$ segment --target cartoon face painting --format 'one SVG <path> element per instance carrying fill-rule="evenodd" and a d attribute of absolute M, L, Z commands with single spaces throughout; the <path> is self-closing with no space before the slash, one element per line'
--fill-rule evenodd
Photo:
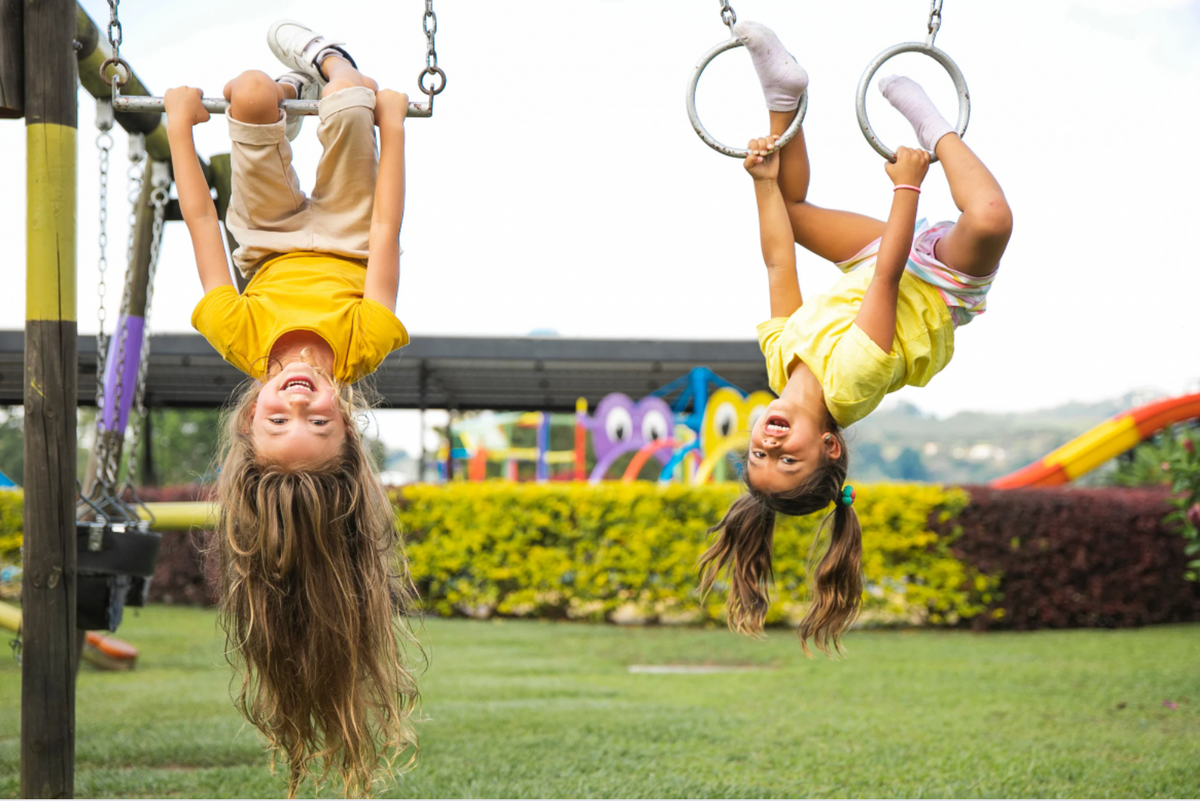
<path fill-rule="evenodd" d="M 597 461 L 596 471 L 606 470 L 621 454 L 637 451 L 653 441 L 669 439 L 673 436 L 675 427 L 674 414 L 667 403 L 660 397 L 649 396 L 636 402 L 623 393 L 611 393 L 600 401 L 593 416 L 579 415 L 581 424 L 592 431 L 593 448 Z M 663 447 L 654 456 L 664 463 L 670 458 L 670 447 Z"/>
<path fill-rule="evenodd" d="M 700 433 L 700 448 L 705 457 L 715 454 L 727 440 L 740 433 L 747 435 L 758 418 L 775 397 L 770 392 L 758 391 L 744 397 L 736 389 L 724 387 L 715 391 L 709 399 L 705 411 Z"/>

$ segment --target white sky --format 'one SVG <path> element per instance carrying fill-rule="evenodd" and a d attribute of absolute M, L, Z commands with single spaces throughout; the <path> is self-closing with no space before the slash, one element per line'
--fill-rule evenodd
<path fill-rule="evenodd" d="M 738 163 L 706 148 L 689 128 L 683 92 L 698 57 L 726 36 L 716 0 L 528 0 L 437 0 L 439 61 L 450 79 L 432 120 L 410 120 L 403 266 L 398 313 L 413 335 L 514 336 L 549 328 L 566 337 L 751 339 L 768 309 L 751 185 Z M 997 175 L 1014 209 L 1015 231 L 985 316 L 959 334 L 955 361 L 928 388 L 907 388 L 898 396 L 942 415 L 964 409 L 1010 411 L 1109 397 L 1140 387 L 1180 393 L 1200 379 L 1200 277 L 1190 236 L 1200 204 L 1200 165 L 1193 140 L 1200 117 L 1200 0 L 1044 0 L 1034 3 L 947 0 L 937 44 L 960 64 L 970 88 L 974 108 L 966 140 Z M 125 35 L 123 53 L 155 92 L 186 82 L 216 96 L 227 78 L 247 67 L 282 72 L 263 40 L 266 28 L 278 16 L 294 17 L 347 41 L 364 72 L 411 95 L 424 58 L 421 0 L 357 0 L 351 3 L 208 0 L 203 5 L 127 0 L 120 5 Z M 738 14 L 775 28 L 812 77 L 806 130 L 814 169 L 810 200 L 885 217 L 892 196 L 881 162 L 857 130 L 853 97 L 864 66 L 885 46 L 924 37 L 928 0 L 859 0 L 819 3 L 784 0 L 734 0 Z M 744 50 L 714 61 L 701 82 L 700 113 L 714 136 L 738 146 L 766 129 L 761 94 Z M 22 121 L 2 121 L 0 133 L 6 191 L 0 198 L 0 236 L 10 256 L 0 329 L 23 328 L 24 136 Z M 95 332 L 97 203 L 94 106 L 81 90 L 79 168 L 79 317 L 81 334 Z M 155 331 L 189 332 L 190 311 L 201 295 L 184 226 L 171 225 L 166 237 L 151 323 Z M 124 134 L 115 134 L 109 252 L 118 273 L 125 240 Z M 906 72 L 921 81 L 953 120 L 953 88 L 936 63 L 905 55 L 878 73 Z M 911 143 L 913 135 L 873 89 L 869 109 L 878 132 L 888 144 Z M 932 169 L 920 210 L 933 221 L 956 215 L 941 170 Z M 835 268 L 800 250 L 800 285 L 811 296 L 836 279 Z M 302 184 L 309 185 L 319 151 L 311 119 L 295 146 Z M 414 448 L 411 413 L 379 416 L 389 443 Z M 219 117 L 196 131 L 202 154 L 228 151 L 227 126 Z M 84 5 L 103 28 L 108 4 L 85 0 Z M 109 308 L 119 304 L 119 280 L 110 280 Z"/>

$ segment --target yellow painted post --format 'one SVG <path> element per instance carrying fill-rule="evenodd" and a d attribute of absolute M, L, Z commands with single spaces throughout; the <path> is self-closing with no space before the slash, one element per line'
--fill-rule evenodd
<path fill-rule="evenodd" d="M 23 627 L 20 796 L 27 798 L 60 798 L 73 796 L 76 538 L 74 516 L 76 455 L 77 353 L 75 232 L 76 224 L 76 5 L 74 0 L 24 0 L 25 112 L 27 139 L 27 203 L 24 445 L 25 449 Z"/>

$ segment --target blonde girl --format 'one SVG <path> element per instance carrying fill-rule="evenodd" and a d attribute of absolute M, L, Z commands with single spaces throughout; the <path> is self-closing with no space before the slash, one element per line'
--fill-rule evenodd
<path fill-rule="evenodd" d="M 240 244 L 232 259 L 249 284 L 240 296 L 230 280 L 217 214 L 196 155 L 191 128 L 209 120 L 198 89 L 180 87 L 166 93 L 168 128 L 180 207 L 190 234 L 204 294 L 191 321 L 223 357 L 253 379 L 227 418 L 218 491 L 221 510 L 217 543 L 222 613 L 231 660 L 243 675 L 237 705 L 260 730 L 287 769 L 291 795 L 307 776 L 339 775 L 348 794 L 367 794 L 381 767 L 416 745 L 409 717 L 418 694 L 402 658 L 404 634 L 398 619 L 410 602 L 409 582 L 392 511 L 356 424 L 362 397 L 350 388 L 409 338 L 395 314 L 404 198 L 404 124 L 408 99 L 363 75 L 341 43 L 330 41 L 298 23 L 280 20 L 267 34 L 271 49 L 292 71 L 276 80 L 261 72 L 245 72 L 227 84 L 233 189 L 225 224 Z M 289 149 L 303 118 L 283 118 L 280 100 L 319 97 L 322 154 L 312 195 L 301 192 Z"/>

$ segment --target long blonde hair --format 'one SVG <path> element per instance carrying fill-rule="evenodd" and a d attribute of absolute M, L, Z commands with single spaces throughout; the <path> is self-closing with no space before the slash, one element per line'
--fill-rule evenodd
<path fill-rule="evenodd" d="M 235 705 L 265 737 L 277 761 L 287 767 L 290 798 L 308 776 L 320 783 L 332 772 L 342 779 L 345 794 L 368 795 L 383 768 L 391 769 L 402 754 L 415 760 L 416 736 L 410 721 L 418 696 L 414 676 L 404 662 L 405 644 L 415 643 L 406 620 L 415 599 L 392 508 L 355 422 L 363 409 L 351 387 L 338 387 L 339 406 L 346 423 L 346 437 L 339 456 L 319 468 L 300 471 L 259 459 L 249 430 L 260 386 L 251 382 L 227 415 L 221 451 L 222 464 L 218 486 L 219 526 L 213 553 L 219 564 L 221 620 L 227 639 L 226 656 L 242 678 Z"/>

